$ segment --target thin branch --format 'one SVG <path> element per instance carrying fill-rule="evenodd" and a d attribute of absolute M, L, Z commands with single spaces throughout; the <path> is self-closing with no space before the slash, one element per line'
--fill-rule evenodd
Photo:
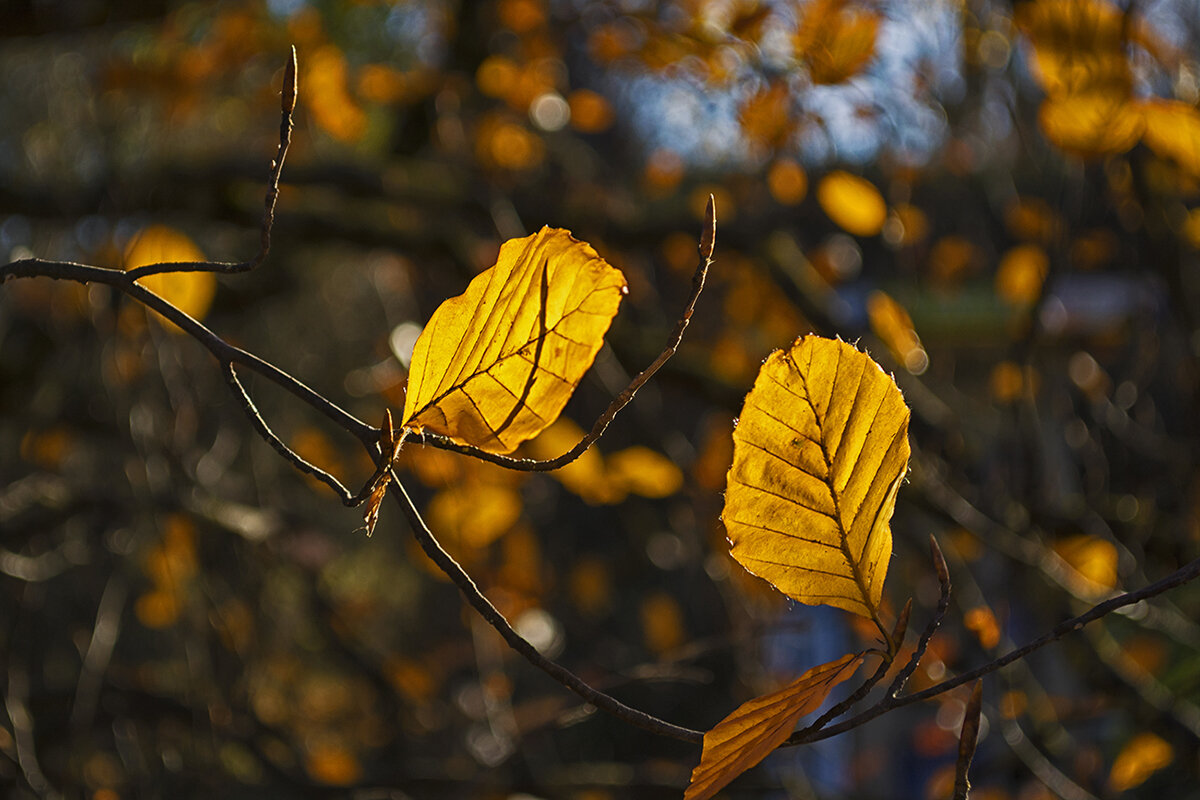
<path fill-rule="evenodd" d="M 541 654 L 537 648 L 515 631 L 505 617 L 482 593 L 471 577 L 441 545 L 426 524 L 394 470 L 391 475 L 398 491 L 393 494 L 422 549 L 455 584 L 470 604 L 504 639 L 510 647 L 562 685 L 574 692 L 590 704 L 636 726 L 657 734 L 696 744 L 703 742 L 703 732 L 681 727 L 629 706 L 591 686 L 565 667 Z"/>
<path fill-rule="evenodd" d="M 351 506 L 356 504 L 356 499 L 337 478 L 308 461 L 293 450 L 276 435 L 262 416 L 237 375 L 234 363 L 222 362 L 222 371 L 231 390 L 240 403 L 244 413 L 258 434 L 282 457 L 293 465 L 296 469 L 317 479 L 329 486 L 341 499 L 344 505 Z"/>
<path fill-rule="evenodd" d="M 411 440 L 470 456 L 514 470 L 543 472 L 555 470 L 575 460 L 602 436 L 608 426 L 620 411 L 632 401 L 637 392 L 677 351 L 704 286 L 708 270 L 713 262 L 716 226 L 714 198 L 710 195 L 706 210 L 705 225 L 701 235 L 699 264 L 692 281 L 692 290 L 687 303 L 664 349 L 650 365 L 630 381 L 628 385 L 596 420 L 591 429 L 571 450 L 553 459 L 544 461 L 500 455 L 454 441 L 446 437 L 430 433 L 415 434 Z"/>
<path fill-rule="evenodd" d="M 122 270 L 63 261 L 51 261 L 35 258 L 28 258 L 0 266 L 0 285 L 12 278 L 44 277 L 69 280 L 84 284 L 89 283 L 105 284 L 118 289 L 175 324 L 203 346 L 222 364 L 232 363 L 245 366 L 299 399 L 363 442 L 375 443 L 379 433 L 377 429 L 360 420 L 283 370 L 255 355 L 230 344 L 201 323 L 158 295 L 133 281 L 128 273 Z"/>
<path fill-rule="evenodd" d="M 968 774 L 977 745 L 982 707 L 982 681 L 976 681 L 966 708 L 962 724 L 956 765 L 954 791 L 952 800 L 967 800 L 970 787 Z"/>
<path fill-rule="evenodd" d="M 836 725 L 804 736 L 792 735 L 783 746 L 792 746 L 830 738 L 858 727 L 892 710 L 932 698 L 998 670 L 1025 657 L 1051 643 L 1118 609 L 1149 599 L 1200 577 L 1200 558 L 1197 558 L 1164 578 L 1139 590 L 1111 598 L 1094 606 L 1084 613 L 1061 623 L 1042 636 L 982 666 L 919 692 L 901 696 L 885 696 L 877 704 L 855 716 Z"/>
<path fill-rule="evenodd" d="M 284 162 L 290 143 L 293 126 L 293 116 L 297 95 L 297 56 L 294 45 L 291 49 L 291 56 L 286 66 L 281 93 L 281 117 L 278 150 L 271 164 L 271 170 L 264 202 L 264 212 L 261 224 L 260 249 L 250 260 L 241 262 L 168 262 L 146 265 L 128 271 L 132 280 L 159 274 L 185 272 L 209 272 L 225 274 L 232 274 L 251 271 L 265 261 L 270 249 L 275 207 L 279 191 L 279 182 Z"/>
<path fill-rule="evenodd" d="M 931 552 L 940 586 L 939 602 L 934 615 L 928 623 L 921 636 L 916 649 L 905 666 L 894 680 L 887 693 L 888 697 L 894 697 L 899 693 L 918 666 L 925 653 L 931 639 L 943 620 L 948 607 L 951 590 L 951 584 L 947 565 L 935 538 L 931 534 L 930 538 Z"/>

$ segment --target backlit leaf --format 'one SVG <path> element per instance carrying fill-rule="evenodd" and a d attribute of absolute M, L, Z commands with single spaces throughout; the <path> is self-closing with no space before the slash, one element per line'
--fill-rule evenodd
<path fill-rule="evenodd" d="M 1189 104 L 1177 101 L 1151 100 L 1140 105 L 1145 121 L 1143 142 L 1160 156 L 1173 160 L 1183 169 L 1200 178 L 1200 110 Z"/>
<path fill-rule="evenodd" d="M 834 687 L 851 677 L 863 659 L 862 654 L 845 656 L 835 661 L 808 670 L 799 679 L 780 690 L 745 703 L 705 734 L 701 762 L 693 771 L 690 784 L 684 796 L 685 800 L 704 800 L 713 796 L 736 777 L 760 762 L 789 736 L 799 719 L 817 709 Z"/>
<path fill-rule="evenodd" d="M 907 435 L 909 411 L 895 382 L 868 356 L 844 342 L 809 335 L 767 358 L 745 403 L 734 436 L 734 460 L 728 475 L 723 518 L 735 560 L 799 602 L 830 605 L 875 619 L 892 549 L 890 519 L 910 453 Z"/>
<path fill-rule="evenodd" d="M 602 260 L 591 246 L 573 238 L 567 230 L 544 228 L 536 234 L 504 243 L 496 265 L 473 279 L 463 294 L 442 303 L 422 332 L 414 348 L 403 418 L 405 427 L 428 430 L 496 453 L 507 453 L 552 423 L 591 364 L 627 287 L 622 273 Z"/>
<path fill-rule="evenodd" d="M 184 234 L 168 226 L 154 225 L 143 229 L 132 238 L 124 254 L 124 268 L 128 270 L 157 263 L 205 261 L 204 255 L 193 241 Z M 209 309 L 216 291 L 216 278 L 213 272 L 175 272 L 147 276 L 139 279 L 138 283 L 174 305 L 195 319 L 202 319 Z M 173 332 L 183 333 L 175 324 L 164 321 L 164 327 Z"/>
<path fill-rule="evenodd" d="M 849 233 L 859 236 L 872 236 L 880 232 L 887 218 L 886 203 L 876 187 L 865 179 L 843 171 L 834 171 L 825 176 L 819 184 L 817 192 L 819 205 L 833 221 Z"/>

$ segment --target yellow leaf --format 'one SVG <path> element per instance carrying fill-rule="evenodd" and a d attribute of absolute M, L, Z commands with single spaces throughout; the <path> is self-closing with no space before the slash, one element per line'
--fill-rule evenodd
<path fill-rule="evenodd" d="M 683 483 L 683 475 L 679 468 L 669 459 L 663 455 L 643 446 L 633 446 L 608 456 L 607 465 L 610 480 L 624 487 L 630 492 L 647 498 L 661 498 L 670 496 L 679 490 Z"/>
<path fill-rule="evenodd" d="M 745 100 L 739 110 L 738 118 L 745 136 L 756 146 L 770 151 L 783 146 L 793 131 L 793 122 L 791 112 L 792 96 L 786 83 L 779 81 L 761 88 Z M 722 203 L 723 210 L 727 207 Z"/>
<path fill-rule="evenodd" d="M 523 506 L 519 494 L 511 488 L 484 484 L 451 487 L 438 492 L 429 503 L 428 514 L 431 527 L 460 548 L 483 548 L 512 528 L 519 518 Z"/>
<path fill-rule="evenodd" d="M 143 229 L 132 238 L 124 254 L 124 269 L 129 270 L 157 263 L 205 261 L 204 255 L 191 239 L 184 234 L 168 226 L 154 225 Z M 146 276 L 137 282 L 195 319 L 202 319 L 210 308 L 216 289 L 216 276 L 210 272 L 177 272 Z M 164 328 L 176 333 L 183 333 L 175 324 L 163 321 Z"/>
<path fill-rule="evenodd" d="M 626 488 L 611 481 L 603 457 L 596 446 L 592 446 L 571 462 L 549 474 L 570 491 L 591 505 L 617 504 L 626 498 Z M 584 437 L 585 432 L 570 419 L 564 417 L 559 419 L 525 447 L 531 456 L 540 460 L 550 460 L 573 448 Z"/>
<path fill-rule="evenodd" d="M 693 771 L 690 783 L 683 800 L 704 800 L 711 797 L 739 775 L 759 763 L 789 736 L 799 719 L 817 709 L 834 687 L 851 677 L 864 657 L 860 654 L 844 656 L 836 661 L 810 669 L 794 682 L 780 690 L 745 703 L 705 734 L 701 762 Z"/>
<path fill-rule="evenodd" d="M 1170 744 L 1155 734 L 1147 732 L 1136 736 L 1128 742 L 1118 755 L 1110 772 L 1109 783 L 1115 791 L 1120 792 L 1142 784 L 1155 772 L 1167 766 L 1173 761 L 1174 753 Z"/>
<path fill-rule="evenodd" d="M 887 219 L 887 210 L 885 201 L 874 185 L 865 179 L 843 171 L 834 171 L 825 176 L 819 184 L 817 193 L 819 205 L 833 221 L 849 233 L 859 236 L 871 236 L 879 233 Z"/>
<path fill-rule="evenodd" d="M 922 374 L 928 367 L 929 359 L 913 326 L 912 320 L 906 309 L 883 291 L 875 291 L 868 297 L 867 304 L 868 319 L 873 331 L 883 342 L 892 354 L 911 374 Z"/>
<path fill-rule="evenodd" d="M 807 174 L 800 164 L 790 159 L 780 159 L 772 164 L 767 175 L 767 184 L 771 194 L 777 202 L 786 205 L 798 205 L 807 194 L 808 186 Z"/>
<path fill-rule="evenodd" d="M 1127 41 L 1125 21 L 1121 12 L 1113 5 L 1095 0 L 1057 0 L 1057 2 L 1023 3 L 1018 5 L 1014 19 L 1022 31 L 1029 36 L 1034 46 L 1033 56 L 1034 74 L 1045 91 L 1051 95 L 1076 92 L 1104 85 L 1130 85 L 1132 80 L 1125 52 Z"/>
<path fill-rule="evenodd" d="M 870 61 L 874 54 L 879 22 L 878 16 L 874 12 L 848 8 L 845 0 L 815 0 L 805 6 L 805 11 L 793 40 L 796 56 L 808 65 L 810 77 L 814 84 L 838 84 L 854 76 Z"/>
<path fill-rule="evenodd" d="M 1177 101 L 1152 100 L 1139 104 L 1146 123 L 1143 138 L 1144 143 L 1160 156 L 1173 160 L 1183 169 L 1200 178 L 1200 110 L 1191 105 Z"/>
<path fill-rule="evenodd" d="M 895 382 L 868 356 L 844 342 L 809 335 L 767 358 L 745 403 L 734 436 L 734 460 L 728 475 L 723 518 L 735 560 L 791 597 L 803 603 L 830 605 L 875 619 L 893 545 L 889 523 L 910 452 L 907 436 L 909 411 Z"/>
<path fill-rule="evenodd" d="M 1118 553 L 1114 545 L 1107 541 L 1090 535 L 1082 534 L 1055 543 L 1054 548 L 1060 557 L 1088 582 L 1086 589 L 1093 596 L 1101 596 L 1115 588 L 1118 582 Z"/>
<path fill-rule="evenodd" d="M 660 657 L 682 645 L 687 640 L 683 612 L 678 602 L 669 594 L 661 591 L 650 594 L 642 601 L 640 612 L 644 640 L 648 649 Z"/>
<path fill-rule="evenodd" d="M 1004 300 L 1014 305 L 1025 306 L 1032 304 L 1038 299 L 1049 268 L 1049 258 L 1045 251 L 1037 244 L 1025 244 L 1015 246 L 1005 253 L 1001 260 L 995 279 L 996 292 Z"/>
<path fill-rule="evenodd" d="M 405 427 L 430 431 L 492 452 L 506 453 L 549 426 L 557 417 L 597 353 L 627 286 L 623 274 L 600 258 L 591 246 L 573 238 L 567 230 L 546 227 L 536 234 L 504 243 L 495 266 L 473 279 L 463 294 L 442 303 L 425 327 L 414 348 L 403 417 Z"/>
<path fill-rule="evenodd" d="M 1056 146 L 1075 155 L 1086 158 L 1098 157 L 1126 152 L 1136 144 L 1144 129 L 1144 117 L 1130 101 L 1127 95 L 1099 90 L 1064 95 L 1044 100 L 1039 110 L 1039 124 L 1046 139 Z"/>

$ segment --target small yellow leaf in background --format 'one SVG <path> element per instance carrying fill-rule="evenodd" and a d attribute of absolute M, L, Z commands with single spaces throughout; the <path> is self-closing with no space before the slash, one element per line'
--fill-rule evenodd
<path fill-rule="evenodd" d="M 895 382 L 868 356 L 845 342 L 808 336 L 769 356 L 744 404 L 734 436 L 734 460 L 728 475 L 723 519 L 736 561 L 800 603 L 831 605 L 870 618 L 876 618 L 893 545 L 889 523 L 910 452 L 907 434 L 910 413 Z"/>
<path fill-rule="evenodd" d="M 1118 582 L 1118 553 L 1114 545 L 1104 539 L 1084 534 L 1080 534 L 1055 543 L 1053 548 L 1064 561 L 1090 584 L 1087 588 L 1092 596 L 1100 596 L 1115 588 Z"/>
<path fill-rule="evenodd" d="M 1024 374 L 1022 369 L 1017 363 L 1005 360 L 997 363 L 992 369 L 989 379 L 989 389 L 992 396 L 998 403 L 1006 404 L 1014 402 L 1020 397 L 1024 389 Z"/>
<path fill-rule="evenodd" d="M 1001 631 L 998 623 L 991 609 L 985 606 L 980 606 L 968 610 L 964 616 L 964 626 L 975 633 L 982 647 L 986 649 L 994 648 L 999 642 L 1001 638 Z"/>
<path fill-rule="evenodd" d="M 1043 102 L 1038 115 L 1039 124 L 1046 139 L 1059 148 L 1083 158 L 1093 158 L 1124 153 L 1136 144 L 1144 129 L 1144 117 L 1130 101 L 1127 95 L 1098 90 L 1053 97 Z"/>
<path fill-rule="evenodd" d="M 566 488 L 592 505 L 617 503 L 625 498 L 625 491 L 620 487 L 613 485 L 609 479 L 604 459 L 598 448 L 594 445 L 582 453 L 577 459 L 548 474 Z M 526 445 L 525 450 L 534 458 L 540 460 L 550 460 L 568 451 L 584 438 L 585 432 L 569 418 L 562 417 Z"/>
<path fill-rule="evenodd" d="M 785 144 L 793 130 L 793 122 L 790 110 L 792 99 L 791 93 L 786 83 L 778 82 L 761 88 L 743 102 L 740 108 L 738 117 L 745 137 L 756 146 L 768 151 L 778 148 Z M 721 204 L 723 211 L 727 206 Z"/>
<path fill-rule="evenodd" d="M 596 355 L 627 286 L 622 274 L 599 257 L 591 246 L 573 238 L 567 230 L 546 228 L 533 235 L 504 243 L 496 265 L 473 279 L 463 294 L 444 302 L 431 318 L 415 344 L 403 417 L 405 427 L 428 430 L 493 452 L 507 453 L 554 422 Z"/>
<path fill-rule="evenodd" d="M 1144 783 L 1153 773 L 1169 765 L 1174 759 L 1173 749 L 1170 744 L 1155 734 L 1147 732 L 1139 734 L 1129 741 L 1117 756 L 1110 773 L 1109 782 L 1114 791 L 1122 792 Z"/>
<path fill-rule="evenodd" d="M 867 314 L 872 330 L 883 342 L 892 354 L 910 373 L 919 375 L 925 372 L 929 364 L 929 359 L 913 326 L 912 320 L 906 309 L 883 291 L 873 291 L 867 301 Z"/>
<path fill-rule="evenodd" d="M 1024 3 L 1018 5 L 1015 20 L 1019 27 L 1031 40 L 1034 46 L 1032 56 L 1035 77 L 1048 95 L 1068 94 L 1104 85 L 1129 86 L 1132 80 L 1125 52 L 1127 41 L 1125 22 L 1121 13 L 1114 5 L 1100 0 L 1057 0 L 1056 2 Z"/>
<path fill-rule="evenodd" d="M 609 455 L 606 460 L 610 480 L 626 488 L 630 493 L 649 498 L 663 498 L 672 495 L 682 487 L 683 475 L 679 468 L 666 456 L 643 446 L 634 446 Z"/>
<path fill-rule="evenodd" d="M 1049 259 L 1046 253 L 1040 246 L 1032 244 L 1014 246 L 1002 258 L 995 277 L 995 287 L 998 296 L 1009 303 L 1018 306 L 1026 306 L 1036 302 L 1041 292 L 1042 286 L 1049 269 Z"/>
<path fill-rule="evenodd" d="M 317 744 L 310 748 L 305 761 L 305 769 L 314 780 L 324 784 L 343 786 L 352 784 L 359 780 L 362 770 L 361 763 L 353 752 L 340 743 Z"/>
<path fill-rule="evenodd" d="M 879 22 L 878 15 L 868 10 L 852 8 L 846 0 L 814 0 L 806 5 L 797 31 L 793 38 L 796 59 L 806 62 L 812 83 L 831 85 L 844 82 L 862 70 L 874 55 Z"/>
<path fill-rule="evenodd" d="M 1145 120 L 1143 142 L 1159 156 L 1173 160 L 1184 170 L 1200 178 L 1200 110 L 1191 105 L 1178 101 L 1150 100 L 1139 104 Z"/>
<path fill-rule="evenodd" d="M 161 225 L 154 225 L 143 229 L 132 238 L 124 253 L 124 269 L 129 270 L 157 263 L 205 261 L 204 255 L 190 238 L 175 229 Z M 180 272 L 146 276 L 137 282 L 195 319 L 202 319 L 209 310 L 216 291 L 216 276 L 210 272 Z M 163 321 L 164 328 L 176 333 L 183 333 L 175 324 Z"/>
<path fill-rule="evenodd" d="M 669 594 L 661 591 L 646 595 L 641 604 L 640 613 L 644 640 L 647 648 L 656 655 L 660 657 L 681 646 L 687 639 L 683 612 L 677 600 Z"/>
<path fill-rule="evenodd" d="M 800 164 L 790 159 L 781 159 L 774 162 L 768 170 L 767 179 L 768 188 L 773 198 L 778 202 L 785 205 L 797 205 L 805 198 L 808 188 L 807 174 Z"/>
<path fill-rule="evenodd" d="M 704 800 L 713 796 L 736 777 L 757 764 L 785 740 L 802 717 L 816 710 L 834 687 L 851 677 L 863 659 L 862 654 L 845 656 L 833 662 L 810 669 L 794 682 L 780 690 L 745 703 L 705 734 L 701 762 L 693 771 L 690 784 L 684 795 L 685 800 Z"/>
<path fill-rule="evenodd" d="M 822 178 L 817 191 L 818 202 L 829 218 L 849 233 L 859 236 L 872 236 L 880 232 L 887 219 L 887 206 L 882 196 L 873 184 L 865 179 L 843 171 L 833 171 Z"/>
<path fill-rule="evenodd" d="M 450 542 L 455 542 L 460 548 L 483 548 L 513 527 L 519 518 L 523 505 L 519 494 L 510 487 L 474 484 L 447 488 L 435 494 L 430 502 L 427 513 L 431 527 Z"/>

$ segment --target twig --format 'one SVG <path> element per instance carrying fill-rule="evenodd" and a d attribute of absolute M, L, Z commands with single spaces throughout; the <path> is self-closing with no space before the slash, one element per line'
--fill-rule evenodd
<path fill-rule="evenodd" d="M 716 224 L 714 199 L 710 194 L 699 248 L 700 262 L 692 280 L 692 290 L 687 303 L 665 348 L 653 362 L 633 379 L 597 419 L 588 433 L 570 450 L 554 459 L 540 460 L 499 455 L 453 441 L 446 437 L 430 433 L 415 434 L 411 440 L 470 456 L 514 470 L 525 471 L 553 471 L 575 460 L 602 436 L 608 426 L 620 411 L 631 402 L 637 392 L 676 352 L 691 318 L 697 301 L 703 289 L 708 270 L 711 265 L 715 242 Z"/>
<path fill-rule="evenodd" d="M 444 550 L 426 524 L 398 477 L 393 470 L 392 479 L 398 490 L 393 495 L 411 526 L 413 533 L 423 550 L 454 583 L 473 608 L 502 636 L 510 647 L 562 685 L 574 692 L 590 704 L 636 726 L 657 734 L 696 744 L 703 742 L 703 732 L 681 727 L 629 706 L 591 686 L 565 667 L 544 656 L 528 641 L 515 631 L 504 616 L 482 593 L 472 579 L 450 554 Z"/>
<path fill-rule="evenodd" d="M 792 735 L 783 746 L 792 746 L 830 738 L 858 727 L 892 710 L 926 700 L 987 675 L 1023 658 L 1049 644 L 1116 610 L 1156 596 L 1200 577 L 1200 558 L 1197 558 L 1164 578 L 1139 590 L 1120 595 L 1095 605 L 1083 614 L 1064 621 L 1042 636 L 980 667 L 916 693 L 900 696 L 885 696 L 874 706 L 847 720 L 803 737 Z"/>
<path fill-rule="evenodd" d="M 222 371 L 229 386 L 255 430 L 282 457 L 293 465 L 296 469 L 317 479 L 329 486 L 341 499 L 346 506 L 356 505 L 357 498 L 334 476 L 308 461 L 293 450 L 276 435 L 262 416 L 249 394 L 237 376 L 234 364 L 230 362 L 222 362 Z"/>
<path fill-rule="evenodd" d="M 931 552 L 940 586 L 939 602 L 934 615 L 928 623 L 921 636 L 916 649 L 905 666 L 894 680 L 887 693 L 889 697 L 894 697 L 900 692 L 919 664 L 933 635 L 942 622 L 948 607 L 952 587 L 945 559 L 935 539 L 931 534 L 930 538 Z"/>
<path fill-rule="evenodd" d="M 261 224 L 260 249 L 250 260 L 241 262 L 168 262 L 145 265 L 128 271 L 132 280 L 159 274 L 185 272 L 207 272 L 230 274 L 252 271 L 264 261 L 269 253 L 279 182 L 293 127 L 293 116 L 297 95 L 297 56 L 294 45 L 291 49 L 291 57 L 286 66 L 281 93 L 281 117 L 278 150 L 271 164 L 271 171 L 264 203 L 264 212 Z"/>
<path fill-rule="evenodd" d="M 952 800 L 967 800 L 970 787 L 968 774 L 976 749 L 980 725 L 982 706 L 982 682 L 977 680 L 974 685 L 971 695 L 966 707 L 962 724 L 956 765 L 954 791 Z"/>

